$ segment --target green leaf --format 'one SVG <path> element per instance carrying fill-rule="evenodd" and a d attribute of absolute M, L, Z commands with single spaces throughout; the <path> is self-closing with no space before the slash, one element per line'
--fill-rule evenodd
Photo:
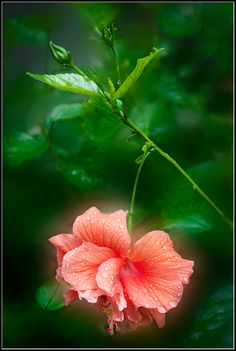
<path fill-rule="evenodd" d="M 131 88 L 142 73 L 144 69 L 148 64 L 162 49 L 159 49 L 159 50 L 154 47 L 152 52 L 151 52 L 149 56 L 137 60 L 137 64 L 135 68 L 132 72 L 123 83 L 113 96 L 114 99 L 116 99 L 120 98 L 125 95 L 127 91 Z"/>
<path fill-rule="evenodd" d="M 37 74 L 33 74 L 28 72 L 26 74 L 35 79 L 63 91 L 71 92 L 79 94 L 89 95 L 90 96 L 95 95 L 99 95 L 99 89 L 97 85 L 92 81 L 88 78 L 85 77 L 78 74 L 71 73 L 61 74 L 49 75 L 45 74 L 41 75 Z"/>
<path fill-rule="evenodd" d="M 81 166 L 78 161 L 78 164 L 71 162 L 65 162 L 61 160 L 57 163 L 58 167 L 58 168 L 67 179 L 67 180 L 82 191 L 87 191 L 95 189 L 101 186 L 102 182 L 102 178 L 96 173 L 98 173 L 97 171 L 92 165 L 81 163 Z"/>
<path fill-rule="evenodd" d="M 82 104 L 80 103 L 74 103 L 72 104 L 62 104 L 55 107 L 52 111 L 49 117 L 46 118 L 44 124 L 45 129 L 48 131 L 54 122 L 63 121 L 76 118 L 82 115 Z"/>
<path fill-rule="evenodd" d="M 183 213 L 183 214 L 176 217 L 171 217 L 171 222 L 167 224 L 163 227 L 163 230 L 170 231 L 175 231 L 186 232 L 190 234 L 198 233 L 204 231 L 206 231 L 214 227 L 211 221 L 205 218 L 202 214 L 198 213 L 194 213 L 190 214 L 186 213 Z"/>
<path fill-rule="evenodd" d="M 48 281 L 41 285 L 38 289 L 36 293 L 36 299 L 39 304 L 44 310 L 53 311 L 58 310 L 64 307 L 65 305 L 64 297 L 63 296 L 64 290 L 62 285 L 54 281 Z"/>
<path fill-rule="evenodd" d="M 201 310 L 197 314 L 194 319 L 194 322 L 190 332 L 189 337 L 185 340 L 189 347 L 217 347 L 222 348 L 233 347 L 233 304 L 232 293 L 233 291 L 232 286 L 227 286 L 220 289 L 214 293 L 209 297 Z"/>
<path fill-rule="evenodd" d="M 84 119 L 84 125 L 88 138 L 92 141 L 99 142 L 97 143 L 103 142 L 108 139 L 111 138 L 121 125 L 117 117 L 111 109 L 110 107 L 103 99 L 94 97 L 83 103 Z"/>
<path fill-rule="evenodd" d="M 4 149 L 5 158 L 8 163 L 12 165 L 18 165 L 29 159 L 34 158 L 38 156 L 48 149 L 48 142 L 43 135 L 38 135 L 34 136 L 24 133 L 17 133 L 5 142 Z"/>

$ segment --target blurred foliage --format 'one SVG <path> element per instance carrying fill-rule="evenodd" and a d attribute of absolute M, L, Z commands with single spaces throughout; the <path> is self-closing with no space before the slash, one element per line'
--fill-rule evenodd
<path fill-rule="evenodd" d="M 75 217 L 90 206 L 97 206 L 104 210 L 115 210 L 120 202 L 127 210 L 138 165 L 134 162 L 140 154 L 143 142 L 119 122 L 110 107 L 97 96 L 87 97 L 82 95 L 58 90 L 31 79 L 25 72 L 66 75 L 76 72 L 59 66 L 52 58 L 49 47 L 50 40 L 69 50 L 75 63 L 93 80 L 101 80 L 112 91 L 112 81 L 117 87 L 117 76 L 112 54 L 98 36 L 94 28 L 114 22 L 117 28 L 115 44 L 123 82 L 135 69 L 138 59 L 144 57 L 155 47 L 164 49 L 158 58 L 154 58 L 125 96 L 129 117 L 183 167 L 222 210 L 232 219 L 233 186 L 232 63 L 233 4 L 229 3 L 143 3 L 4 3 L 4 78 L 4 122 L 3 126 L 4 158 L 4 347 L 224 347 L 232 347 L 232 300 L 231 295 L 233 251 L 232 234 L 228 227 L 199 196 L 171 164 L 153 152 L 144 165 L 137 191 L 134 223 L 145 225 L 145 230 L 166 229 L 183 256 L 195 260 L 195 271 L 179 307 L 168 313 L 166 327 L 159 330 L 154 326 L 111 337 L 103 332 L 102 317 L 97 313 L 96 320 L 82 308 L 84 302 L 76 302 L 69 307 L 51 314 L 39 308 L 35 298 L 35 292 L 43 282 L 55 276 L 56 254 L 46 239 L 59 232 L 70 232 Z M 50 291 L 46 297 L 44 289 L 38 291 L 37 299 L 45 308 Z"/>
<path fill-rule="evenodd" d="M 63 296 L 65 289 L 63 289 L 62 285 L 57 283 L 54 279 L 54 281 L 50 281 L 46 282 L 40 286 L 36 293 L 36 299 L 41 307 L 46 310 L 53 311 L 60 309 L 65 306 L 65 302 Z"/>

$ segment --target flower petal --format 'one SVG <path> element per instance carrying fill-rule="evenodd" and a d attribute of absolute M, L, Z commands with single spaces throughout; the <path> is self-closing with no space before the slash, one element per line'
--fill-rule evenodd
<path fill-rule="evenodd" d="M 62 266 L 62 275 L 65 281 L 72 285 L 74 289 L 78 290 L 97 289 L 96 275 L 99 267 L 104 261 L 116 255 L 114 251 L 108 248 L 103 247 L 99 247 L 95 245 L 90 243 L 84 242 L 80 247 L 70 251 L 64 256 Z"/>
<path fill-rule="evenodd" d="M 74 300 L 78 298 L 78 292 L 73 289 L 67 289 L 63 296 L 64 296 L 65 302 L 65 304 L 66 306 L 73 302 Z"/>
<path fill-rule="evenodd" d="M 120 258 L 111 258 L 104 262 L 100 265 L 96 276 L 96 280 L 99 287 L 100 288 L 104 290 L 108 295 L 109 296 L 113 297 L 115 302 L 117 304 L 119 311 L 122 311 L 127 305 L 126 301 L 124 297 L 123 289 L 119 278 L 120 271 L 125 262 L 124 259 Z"/>
<path fill-rule="evenodd" d="M 128 300 L 127 302 L 127 306 L 123 312 L 124 312 L 124 314 L 125 318 L 129 320 L 130 322 L 137 323 L 141 322 L 143 318 L 142 314 L 141 314 L 136 306 L 131 302 L 133 301 Z"/>
<path fill-rule="evenodd" d="M 122 276 L 122 283 L 126 292 L 136 307 L 143 306 L 147 308 L 157 308 L 160 313 L 165 313 L 170 309 L 176 307 L 180 300 L 183 292 L 183 284 L 187 283 L 192 272 L 193 262 L 182 258 L 174 251 L 172 243 L 167 233 L 160 231 L 154 231 L 147 234 L 137 242 L 129 252 L 129 257 L 130 261 L 129 268 Z"/>
<path fill-rule="evenodd" d="M 126 219 L 127 215 L 127 211 L 120 210 L 113 213 L 107 214 L 101 213 L 97 208 L 93 207 L 85 212 L 81 215 L 77 217 L 74 223 L 73 227 L 73 231 L 74 235 L 83 241 L 90 242 L 98 246 L 108 247 L 118 252 L 122 255 L 125 255 L 130 245 L 131 240 L 127 228 Z"/>
<path fill-rule="evenodd" d="M 90 303 L 96 303 L 99 297 L 99 296 L 104 295 L 104 291 L 100 289 L 91 289 L 93 290 L 78 291 L 79 298 L 80 300 L 84 298 L 85 299 Z"/>
<path fill-rule="evenodd" d="M 62 263 L 63 256 L 69 251 L 75 249 L 73 248 L 79 247 L 82 243 L 83 242 L 74 236 L 75 235 L 69 234 L 60 234 L 49 238 L 49 241 L 56 247 L 57 251 L 57 256 L 58 264 L 61 265 Z"/>
<path fill-rule="evenodd" d="M 164 327 L 165 323 L 165 313 L 161 313 L 156 309 L 149 309 L 149 310 L 156 322 L 158 327 L 160 328 Z"/>

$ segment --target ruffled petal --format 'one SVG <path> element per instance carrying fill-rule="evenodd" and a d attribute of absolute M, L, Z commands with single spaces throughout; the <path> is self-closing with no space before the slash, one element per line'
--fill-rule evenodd
<path fill-rule="evenodd" d="M 66 306 L 73 302 L 74 300 L 78 298 L 78 292 L 72 289 L 68 289 L 63 295 L 65 300 L 65 304 Z"/>
<path fill-rule="evenodd" d="M 176 307 L 180 300 L 183 292 L 183 284 L 188 283 L 190 277 L 193 272 L 193 262 L 182 258 L 174 251 L 172 243 L 167 233 L 160 231 L 154 231 L 147 234 L 136 243 L 130 251 L 128 256 L 130 260 L 129 267 L 125 269 L 122 275 L 122 283 L 126 292 L 136 307 L 143 306 L 147 308 L 152 308 L 157 309 L 161 313 L 165 313 L 170 309 Z"/>
<path fill-rule="evenodd" d="M 131 240 L 127 228 L 126 219 L 127 215 L 127 211 L 120 210 L 113 213 L 107 214 L 101 213 L 97 208 L 93 207 L 85 212 L 81 215 L 77 217 L 74 223 L 73 227 L 73 231 L 74 235 L 83 241 L 89 242 L 101 247 L 108 247 L 118 252 L 124 256 L 129 248 Z"/>
<path fill-rule="evenodd" d="M 49 238 L 49 241 L 56 247 L 57 251 L 57 257 L 58 265 L 60 265 L 62 264 L 62 260 L 65 254 L 66 253 L 71 250 L 72 250 L 77 247 L 79 247 L 82 243 L 82 241 L 78 238 L 71 234 L 60 234 Z"/>
<path fill-rule="evenodd" d="M 113 297 L 114 301 L 117 305 L 119 310 L 122 311 L 127 305 L 126 301 L 124 297 L 123 289 L 119 278 L 120 271 L 125 262 L 124 259 L 120 258 L 111 258 L 100 265 L 96 276 L 96 280 L 99 287 L 100 288 L 104 290 L 108 295 L 109 296 Z"/>
<path fill-rule="evenodd" d="M 79 299 L 85 299 L 90 303 L 96 303 L 98 299 L 101 295 L 104 295 L 104 291 L 100 289 L 94 289 L 92 290 L 78 291 Z"/>
<path fill-rule="evenodd" d="M 79 290 L 89 290 L 98 288 L 96 280 L 96 275 L 99 267 L 103 262 L 112 257 L 115 257 L 116 253 L 112 250 L 108 248 L 103 247 L 99 247 L 91 243 L 84 242 L 80 247 L 70 251 L 64 256 L 62 265 L 62 269 L 61 273 L 65 281 L 72 285 L 74 289 Z"/>

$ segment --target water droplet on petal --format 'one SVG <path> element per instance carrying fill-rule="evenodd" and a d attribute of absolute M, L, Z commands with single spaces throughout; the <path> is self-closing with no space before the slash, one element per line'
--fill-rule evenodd
<path fill-rule="evenodd" d="M 163 307 L 158 307 L 158 311 L 161 313 L 166 313 L 166 309 Z"/>
<path fill-rule="evenodd" d="M 120 225 L 121 230 L 123 227 L 124 229 L 124 225 Z"/>
<path fill-rule="evenodd" d="M 163 248 L 164 251 L 166 248 L 165 244 L 162 248 Z"/>
<path fill-rule="evenodd" d="M 173 256 L 170 252 L 169 257 L 170 258 L 174 257 Z"/>
<path fill-rule="evenodd" d="M 107 273 L 103 272 L 102 275 L 103 278 L 107 278 Z"/>
<path fill-rule="evenodd" d="M 186 277 L 183 278 L 184 282 L 188 282 L 188 278 Z"/>
<path fill-rule="evenodd" d="M 169 301 L 169 306 L 173 308 L 177 306 L 177 303 L 174 301 Z"/>

